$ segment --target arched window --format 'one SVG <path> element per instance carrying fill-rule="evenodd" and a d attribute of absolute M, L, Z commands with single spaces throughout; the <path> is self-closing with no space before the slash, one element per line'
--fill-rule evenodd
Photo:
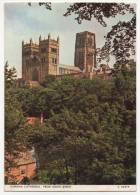
<path fill-rule="evenodd" d="M 32 77 L 33 82 L 34 81 L 38 81 L 39 79 L 39 74 L 37 69 L 36 68 L 33 70 Z"/>

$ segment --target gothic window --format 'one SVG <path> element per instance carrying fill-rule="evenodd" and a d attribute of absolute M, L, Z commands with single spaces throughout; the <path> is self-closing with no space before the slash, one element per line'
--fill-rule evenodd
<path fill-rule="evenodd" d="M 26 65 L 28 65 L 29 64 L 27 59 L 26 61 Z"/>
<path fill-rule="evenodd" d="M 91 46 L 89 47 L 94 46 L 94 41 L 93 37 L 94 36 L 88 38 L 88 46 Z"/>
<path fill-rule="evenodd" d="M 11 171 L 11 168 L 8 168 L 8 173 L 12 172 Z"/>
<path fill-rule="evenodd" d="M 32 77 L 33 82 L 34 81 L 38 81 L 39 79 L 39 74 L 37 69 L 36 68 L 33 70 Z"/>
<path fill-rule="evenodd" d="M 37 61 L 37 57 L 35 56 L 33 56 L 33 62 L 36 63 Z"/>
<path fill-rule="evenodd" d="M 57 53 L 57 49 L 55 48 L 51 48 L 51 52 L 56 53 Z"/>
<path fill-rule="evenodd" d="M 45 62 L 45 58 L 42 58 L 41 61 L 43 64 Z"/>
<path fill-rule="evenodd" d="M 92 53 L 88 53 L 87 56 L 87 64 L 91 66 L 93 66 L 93 54 Z"/>
<path fill-rule="evenodd" d="M 37 51 L 33 51 L 33 55 L 37 55 L 39 53 Z"/>
<path fill-rule="evenodd" d="M 22 169 L 21 172 L 21 174 L 25 174 L 25 169 Z"/>
<path fill-rule="evenodd" d="M 80 45 L 80 40 L 78 36 L 76 43 L 76 46 L 79 47 Z"/>
<path fill-rule="evenodd" d="M 59 74 L 62 74 L 62 68 L 59 68 Z"/>
<path fill-rule="evenodd" d="M 80 39 L 80 47 L 84 47 L 86 42 L 86 40 L 85 36 L 81 36 Z"/>
<path fill-rule="evenodd" d="M 91 46 L 92 44 L 92 38 L 90 36 L 88 39 L 88 46 Z"/>
<path fill-rule="evenodd" d="M 85 69 L 84 68 L 84 53 L 79 53 L 79 59 L 78 63 L 81 70 Z"/>
<path fill-rule="evenodd" d="M 56 58 L 52 58 L 52 64 L 57 64 L 57 59 Z"/>
<path fill-rule="evenodd" d="M 79 41 L 80 44 L 79 44 L 81 48 L 83 46 L 83 42 L 82 37 Z"/>
<path fill-rule="evenodd" d="M 23 55 L 27 56 L 30 55 L 30 51 L 24 51 Z"/>
<path fill-rule="evenodd" d="M 41 48 L 41 52 L 44 53 L 46 52 L 46 48 Z"/>
<path fill-rule="evenodd" d="M 76 44 L 78 48 L 81 47 L 82 47 L 82 38 L 80 37 L 78 37 L 76 43 Z"/>

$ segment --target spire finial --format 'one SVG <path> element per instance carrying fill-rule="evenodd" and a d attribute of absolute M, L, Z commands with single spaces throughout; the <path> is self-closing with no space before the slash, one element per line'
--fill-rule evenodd
<path fill-rule="evenodd" d="M 39 37 L 39 43 L 41 40 L 41 34 Z"/>
<path fill-rule="evenodd" d="M 49 32 L 48 37 L 49 40 L 51 36 Z"/>
<path fill-rule="evenodd" d="M 57 42 L 59 42 L 59 35 L 57 38 Z"/>
<path fill-rule="evenodd" d="M 30 40 L 30 44 L 34 43 L 32 41 L 32 37 Z"/>

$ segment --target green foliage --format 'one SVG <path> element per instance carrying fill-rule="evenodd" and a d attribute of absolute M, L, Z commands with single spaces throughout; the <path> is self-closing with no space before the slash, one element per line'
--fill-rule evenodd
<path fill-rule="evenodd" d="M 13 66 L 13 68 L 9 68 L 8 62 L 6 62 L 5 67 L 5 87 L 8 88 L 13 87 L 15 83 L 15 80 L 17 76 L 16 75 L 16 70 Z"/>
<path fill-rule="evenodd" d="M 37 112 L 43 113 L 46 119 L 45 124 L 37 125 L 26 132 L 28 142 L 36 148 L 36 152 L 39 160 L 39 171 L 38 176 L 39 182 L 50 184 L 131 184 L 135 184 L 136 154 L 136 120 L 135 79 L 135 66 L 127 68 L 125 66 L 114 73 L 114 78 L 110 81 L 106 81 L 99 79 L 90 80 L 88 79 L 81 79 L 65 78 L 61 80 L 56 80 L 50 83 L 48 87 L 36 90 L 36 96 L 32 89 L 27 90 L 35 97 L 30 99 L 26 98 L 32 106 L 32 109 Z M 26 105 L 23 98 L 21 102 L 22 104 Z"/>
<path fill-rule="evenodd" d="M 15 95 L 17 99 L 21 104 L 21 107 L 23 111 L 25 116 L 37 116 L 39 117 L 41 113 L 42 109 L 42 106 L 44 106 L 43 102 L 40 102 L 41 98 L 40 99 L 41 88 L 34 88 L 24 87 L 22 88 L 16 88 L 14 91 Z"/>
<path fill-rule="evenodd" d="M 5 120 L 6 118 L 6 151 L 17 151 L 19 142 L 23 144 L 23 140 L 28 146 L 34 146 L 39 163 L 39 168 L 37 176 L 38 182 L 42 184 L 92 184 L 96 185 L 113 184 L 135 184 L 136 162 L 136 82 L 135 64 L 126 68 L 125 66 L 120 69 L 115 70 L 112 80 L 91 79 L 77 79 L 66 77 L 60 80 L 51 81 L 47 87 L 37 88 L 14 88 L 13 85 L 6 89 L 5 109 L 6 113 Z M 39 116 L 42 112 L 46 122 L 42 124 L 36 123 L 35 126 L 25 126 L 24 116 Z"/>
<path fill-rule="evenodd" d="M 116 64 L 120 65 L 129 63 L 129 61 L 135 58 L 135 54 L 136 36 L 136 13 L 135 13 L 130 21 L 119 21 L 116 25 L 112 26 L 112 28 L 111 30 L 105 37 L 106 40 L 104 45 L 98 54 L 100 56 L 98 59 L 102 60 L 106 59 L 108 62 L 113 54 L 114 58 L 115 56 Z"/>
<path fill-rule="evenodd" d="M 45 183 L 50 184 L 50 176 L 49 176 L 47 171 L 40 171 L 37 176 L 38 181 L 41 181 L 42 184 L 47 184 Z"/>
<path fill-rule="evenodd" d="M 107 25 L 105 21 L 105 19 L 107 19 L 113 17 L 114 17 L 119 14 L 123 15 L 128 12 L 133 13 L 131 12 L 135 12 L 134 11 L 130 4 L 118 3 L 74 3 L 68 7 L 66 12 L 64 15 L 64 16 L 68 16 L 72 14 L 73 12 L 77 17 L 74 19 L 80 24 L 81 24 L 83 20 L 89 20 L 89 21 L 93 18 L 95 18 L 102 26 L 106 27 Z"/>
<path fill-rule="evenodd" d="M 50 83 L 51 84 L 55 79 L 55 76 L 53 75 L 47 75 L 42 83 L 41 83 L 43 87 L 48 87 Z"/>
<path fill-rule="evenodd" d="M 5 168 L 10 167 L 8 166 L 13 166 L 15 163 L 13 159 L 17 158 L 18 155 L 22 148 L 20 144 L 24 142 L 24 137 L 21 137 L 20 133 L 21 133 L 26 126 L 25 125 L 25 121 L 21 107 L 20 103 L 17 101 L 14 90 L 15 88 L 15 84 L 16 72 L 14 68 L 12 69 L 9 68 L 7 64 L 6 63 L 5 70 L 5 114 Z"/>
<path fill-rule="evenodd" d="M 127 12 L 134 14 L 132 18 L 129 22 L 120 22 L 112 27 L 111 31 L 107 35 L 105 44 L 99 54 L 99 60 L 106 59 L 111 55 L 115 56 L 116 60 L 114 76 L 111 81 L 106 81 L 98 79 L 91 80 L 87 79 L 75 79 L 67 77 L 57 81 L 53 76 L 46 77 L 42 84 L 43 88 L 15 88 L 15 84 L 16 74 L 15 69 L 9 69 L 7 62 L 5 68 L 5 84 L 6 88 L 5 93 L 5 152 L 9 154 L 16 155 L 21 149 L 20 145 L 24 142 L 29 145 L 34 147 L 39 160 L 39 168 L 37 177 L 39 183 L 48 184 L 105 184 L 136 184 L 136 81 L 135 64 L 129 64 L 129 68 L 120 65 L 128 63 L 135 53 L 136 23 L 136 17 L 134 9 L 129 4 L 104 3 L 73 3 L 67 10 L 65 17 L 74 13 L 77 15 L 76 20 L 80 23 L 84 20 L 91 20 L 93 16 L 102 25 L 106 27 L 105 18 L 115 17 L 118 14 L 124 14 Z M 34 126 L 26 126 L 24 116 L 40 116 L 41 112 L 46 120 L 44 124 L 37 124 Z M 38 5 L 43 6 L 51 10 L 51 4 L 43 2 Z M 6 168 L 11 162 L 6 157 Z"/>

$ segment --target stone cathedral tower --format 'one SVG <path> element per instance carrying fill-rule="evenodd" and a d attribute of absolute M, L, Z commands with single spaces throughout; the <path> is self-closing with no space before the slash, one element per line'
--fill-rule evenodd
<path fill-rule="evenodd" d="M 43 41 L 40 35 L 39 40 L 39 44 L 33 43 L 32 39 L 30 39 L 30 42 L 25 44 L 22 41 L 22 78 L 27 81 L 43 81 L 46 75 L 50 74 L 51 75 L 57 75 L 57 67 L 59 63 L 59 38 L 58 36 L 57 40 L 51 39 L 50 34 L 48 35 L 48 39 L 43 39 Z"/>
<path fill-rule="evenodd" d="M 76 34 L 75 51 L 75 57 L 74 62 L 75 66 L 79 67 L 82 71 L 87 72 L 92 72 L 95 67 L 96 69 L 96 47 L 95 34 L 87 31 L 83 31 L 85 32 L 78 33 Z"/>

